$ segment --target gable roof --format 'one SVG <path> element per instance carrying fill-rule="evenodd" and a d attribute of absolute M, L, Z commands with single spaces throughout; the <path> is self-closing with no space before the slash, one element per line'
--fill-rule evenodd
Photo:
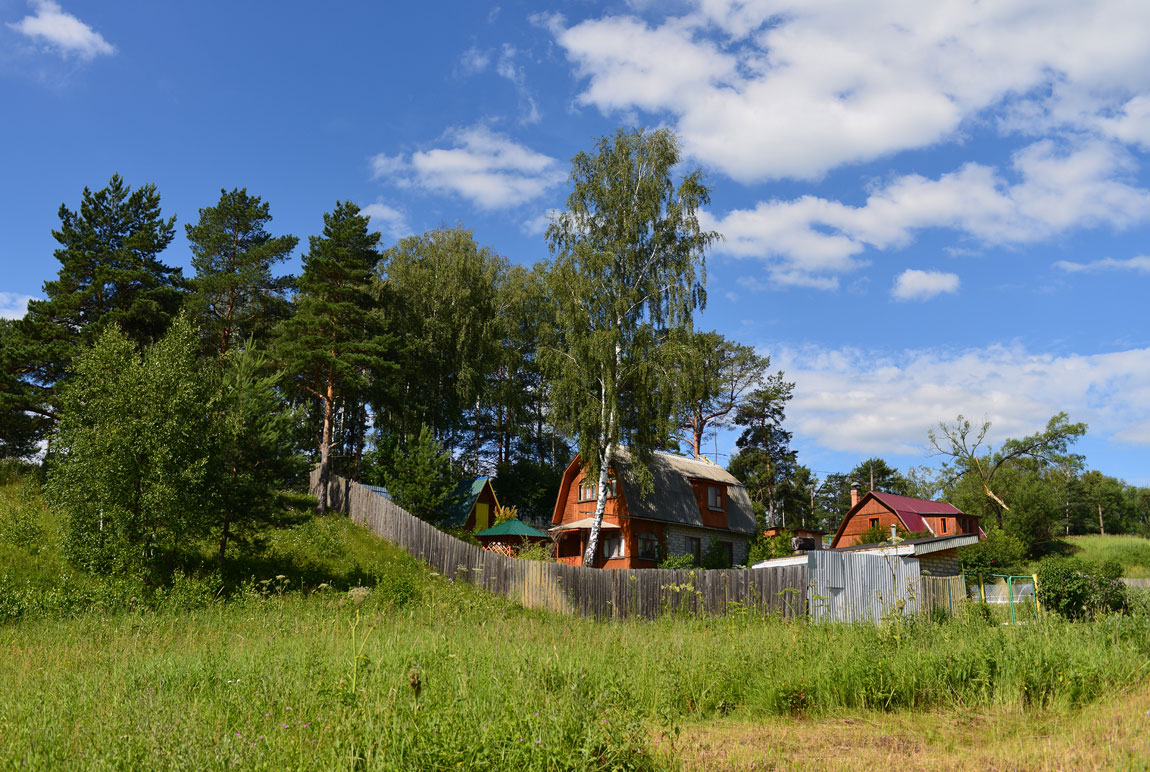
<path fill-rule="evenodd" d="M 934 530 L 924 518 L 928 516 L 969 516 L 956 507 L 946 502 L 924 500 L 877 491 L 868 491 L 844 516 L 831 543 L 837 544 L 849 519 L 861 509 L 868 500 L 873 499 L 878 501 L 895 514 L 908 532 L 926 532 L 935 537 Z"/>
<path fill-rule="evenodd" d="M 544 539 L 549 539 L 547 534 L 524 523 L 517 518 L 511 519 L 475 534 L 478 537 L 492 537 L 501 536 L 526 537 Z"/>
<path fill-rule="evenodd" d="M 489 486 L 491 478 L 484 476 L 459 482 L 454 490 L 453 497 L 457 503 L 450 511 L 448 517 L 444 520 L 444 524 L 450 527 L 464 527 L 472 509 L 485 486 Z M 494 488 L 491 493 L 494 499 Z"/>
<path fill-rule="evenodd" d="M 728 529 L 733 533 L 752 534 L 757 530 L 749 497 L 744 486 L 730 473 L 707 459 L 693 459 L 665 452 L 654 452 L 651 466 L 652 488 L 645 497 L 641 495 L 638 479 L 632 468 L 633 458 L 628 448 L 619 445 L 613 461 L 631 517 L 705 528 L 691 484 L 692 480 L 713 481 L 727 485 L 728 501 Z"/>

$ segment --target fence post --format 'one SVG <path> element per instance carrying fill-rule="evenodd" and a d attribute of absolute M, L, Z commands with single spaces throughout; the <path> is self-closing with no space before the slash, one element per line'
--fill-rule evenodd
<path fill-rule="evenodd" d="M 1031 575 L 1034 583 L 1034 593 L 1036 613 L 1036 618 L 1040 617 L 1041 613 L 1041 605 L 1039 601 L 1037 575 L 1036 573 Z"/>
<path fill-rule="evenodd" d="M 977 574 L 978 579 L 980 595 L 980 599 L 982 603 L 986 603 L 986 597 L 985 592 L 984 581 L 982 571 Z"/>

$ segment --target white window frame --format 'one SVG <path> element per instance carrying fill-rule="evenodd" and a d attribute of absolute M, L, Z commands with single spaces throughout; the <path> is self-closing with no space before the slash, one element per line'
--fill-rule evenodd
<path fill-rule="evenodd" d="M 613 559 L 626 557 L 625 548 L 625 541 L 621 534 L 616 534 L 612 533 L 603 537 L 602 553 L 603 559 Z M 617 545 L 617 550 L 611 552 L 610 547 Z"/>

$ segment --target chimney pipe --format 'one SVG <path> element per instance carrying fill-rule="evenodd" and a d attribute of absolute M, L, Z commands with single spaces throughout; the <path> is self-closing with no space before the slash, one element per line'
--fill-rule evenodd
<path fill-rule="evenodd" d="M 859 494 L 858 483 L 852 480 L 850 493 L 851 497 L 851 508 L 855 507 L 859 501 Z"/>
<path fill-rule="evenodd" d="M 897 525 L 893 523 L 890 526 L 890 539 L 893 543 L 897 538 Z"/>

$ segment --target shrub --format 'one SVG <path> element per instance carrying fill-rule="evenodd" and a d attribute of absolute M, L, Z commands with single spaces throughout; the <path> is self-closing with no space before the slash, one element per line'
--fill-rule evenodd
<path fill-rule="evenodd" d="M 701 567 L 705 569 L 725 569 L 730 567 L 727 553 L 720 542 L 716 539 L 712 539 L 708 547 L 703 553 L 701 561 Z"/>
<path fill-rule="evenodd" d="M 661 569 L 677 570 L 694 568 L 695 564 L 693 555 L 687 554 L 669 555 L 665 557 L 658 563 L 657 567 Z"/>
<path fill-rule="evenodd" d="M 1044 606 L 1069 619 L 1076 619 L 1092 617 L 1106 612 L 1123 610 L 1126 605 L 1125 585 L 1121 581 L 1121 566 L 1115 561 L 1094 562 L 1075 558 L 1051 557 L 1040 561 L 1037 572 L 1037 585 L 1038 599 Z"/>

